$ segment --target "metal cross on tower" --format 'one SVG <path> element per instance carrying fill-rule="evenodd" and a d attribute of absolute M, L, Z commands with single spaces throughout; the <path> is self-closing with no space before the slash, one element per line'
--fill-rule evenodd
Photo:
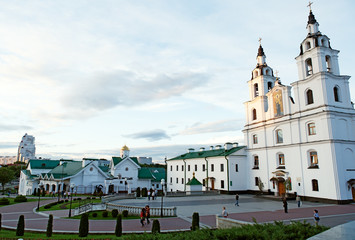
<path fill-rule="evenodd" d="M 309 0 L 309 4 L 306 6 L 310 8 L 310 12 L 311 10 L 311 5 L 314 3 L 310 1 Z"/>
<path fill-rule="evenodd" d="M 262 38 L 260 36 L 258 40 L 259 41 L 259 45 L 261 45 L 261 42 Z"/>

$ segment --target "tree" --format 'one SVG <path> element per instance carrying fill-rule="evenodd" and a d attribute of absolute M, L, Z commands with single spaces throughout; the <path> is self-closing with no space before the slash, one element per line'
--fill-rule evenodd
<path fill-rule="evenodd" d="M 115 235 L 118 237 L 122 236 L 122 216 L 120 213 L 117 217 L 117 219 L 115 231 Z"/>
<path fill-rule="evenodd" d="M 192 223 L 191 230 L 193 230 L 194 231 L 199 229 L 199 213 L 195 212 L 194 212 L 192 216 Z"/>
<path fill-rule="evenodd" d="M 1 167 L 0 170 L 0 182 L 2 185 L 2 190 L 4 194 L 5 190 L 5 184 L 9 182 L 15 178 L 14 176 L 14 172 L 10 169 L 7 167 Z"/>
<path fill-rule="evenodd" d="M 24 234 L 25 224 L 24 219 L 24 215 L 20 215 L 17 226 L 16 232 L 16 236 L 23 236 Z"/>
<path fill-rule="evenodd" d="M 153 234 L 160 233 L 160 225 L 159 220 L 155 219 L 153 222 L 152 229 L 153 230 L 151 230 Z"/>
<path fill-rule="evenodd" d="M 264 186 L 263 182 L 262 182 L 260 177 L 258 177 L 258 187 L 261 194 L 263 193 Z"/>
<path fill-rule="evenodd" d="M 80 221 L 79 232 L 79 237 L 87 237 L 89 230 L 89 224 L 88 215 L 89 214 L 86 213 L 82 214 Z"/>
<path fill-rule="evenodd" d="M 47 227 L 46 235 L 47 237 L 51 237 L 53 232 L 53 216 L 51 213 L 49 216 Z"/>

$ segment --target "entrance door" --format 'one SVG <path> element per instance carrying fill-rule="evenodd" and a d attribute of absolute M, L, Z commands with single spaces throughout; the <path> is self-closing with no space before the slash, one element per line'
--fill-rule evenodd
<path fill-rule="evenodd" d="M 353 201 L 355 201 L 355 187 L 352 187 L 352 191 Z"/>
<path fill-rule="evenodd" d="M 284 182 L 278 182 L 279 197 L 280 196 L 281 196 L 285 195 L 286 191 L 285 190 L 285 186 Z"/>
<path fill-rule="evenodd" d="M 214 179 L 211 179 L 211 189 L 214 190 Z"/>

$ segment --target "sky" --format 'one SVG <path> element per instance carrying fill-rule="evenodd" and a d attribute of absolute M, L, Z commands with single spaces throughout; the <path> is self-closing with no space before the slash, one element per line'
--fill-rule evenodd
<path fill-rule="evenodd" d="M 12 1 L 0 0 L 0 81 L 1 85 L 0 118 L 0 155 L 16 155 L 19 142 L 25 133 L 36 137 L 36 157 L 80 159 L 84 157 L 107 158 L 118 155 L 121 147 L 126 144 L 131 150 L 131 156 L 152 157 L 154 162 L 163 162 L 165 157 L 171 158 L 184 153 L 191 147 L 196 149 L 229 142 L 244 144 L 242 130 L 245 123 L 245 111 L 243 103 L 249 100 L 247 83 L 256 64 L 256 57 L 260 36 L 268 65 L 279 72 L 282 83 L 287 85 L 298 80 L 295 58 L 299 53 L 299 45 L 306 36 L 306 25 L 309 12 L 308 1 L 274 0 L 237 1 L 233 0 L 169 0 L 129 1 L 111 0 Z M 355 2 L 351 0 L 313 0 L 312 10 L 319 24 L 320 31 L 330 38 L 332 48 L 340 50 L 339 63 L 341 75 L 355 76 L 354 63 L 355 43 Z M 355 97 L 355 82 L 350 78 L 350 89 L 353 102 Z"/>

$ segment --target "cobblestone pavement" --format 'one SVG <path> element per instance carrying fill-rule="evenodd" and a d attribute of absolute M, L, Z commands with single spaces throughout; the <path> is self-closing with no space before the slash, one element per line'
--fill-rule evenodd
<path fill-rule="evenodd" d="M 200 223 L 212 228 L 216 226 L 216 215 L 220 214 L 224 205 L 229 213 L 229 218 L 250 222 L 255 218 L 258 223 L 277 221 L 283 221 L 287 222 L 296 220 L 313 222 L 313 209 L 318 209 L 321 219 L 321 224 L 332 227 L 344 223 L 355 220 L 355 204 L 340 205 L 316 203 L 310 202 L 304 202 L 301 208 L 298 208 L 295 202 L 289 202 L 289 212 L 284 214 L 281 201 L 275 201 L 261 198 L 257 198 L 251 195 L 241 195 L 239 207 L 234 205 L 234 196 L 230 195 L 220 195 L 216 196 L 170 197 L 164 199 L 164 206 L 177 206 L 178 217 L 159 219 L 162 231 L 170 231 L 189 230 L 191 225 L 191 216 L 193 212 L 199 212 L 200 216 Z M 16 229 L 18 219 L 20 215 L 25 215 L 25 226 L 27 230 L 45 231 L 47 224 L 49 214 L 54 214 L 54 232 L 78 232 L 79 224 L 79 220 L 61 218 L 67 216 L 69 210 L 63 210 L 37 213 L 33 211 L 37 207 L 37 202 L 29 202 L 19 204 L 1 207 L 0 212 L 2 215 L 2 227 Z M 90 232 L 100 232 L 113 233 L 115 228 L 116 221 L 112 220 L 90 220 L 89 225 Z M 144 206 L 148 204 L 152 207 L 160 207 L 161 199 L 150 201 L 144 198 L 139 199 L 134 199 L 120 200 L 116 203 L 123 205 L 140 206 Z M 151 224 L 141 227 L 138 219 L 123 221 L 123 232 L 142 232 L 151 230 Z M 56 200 L 44 200 L 41 205 L 48 203 Z"/>

